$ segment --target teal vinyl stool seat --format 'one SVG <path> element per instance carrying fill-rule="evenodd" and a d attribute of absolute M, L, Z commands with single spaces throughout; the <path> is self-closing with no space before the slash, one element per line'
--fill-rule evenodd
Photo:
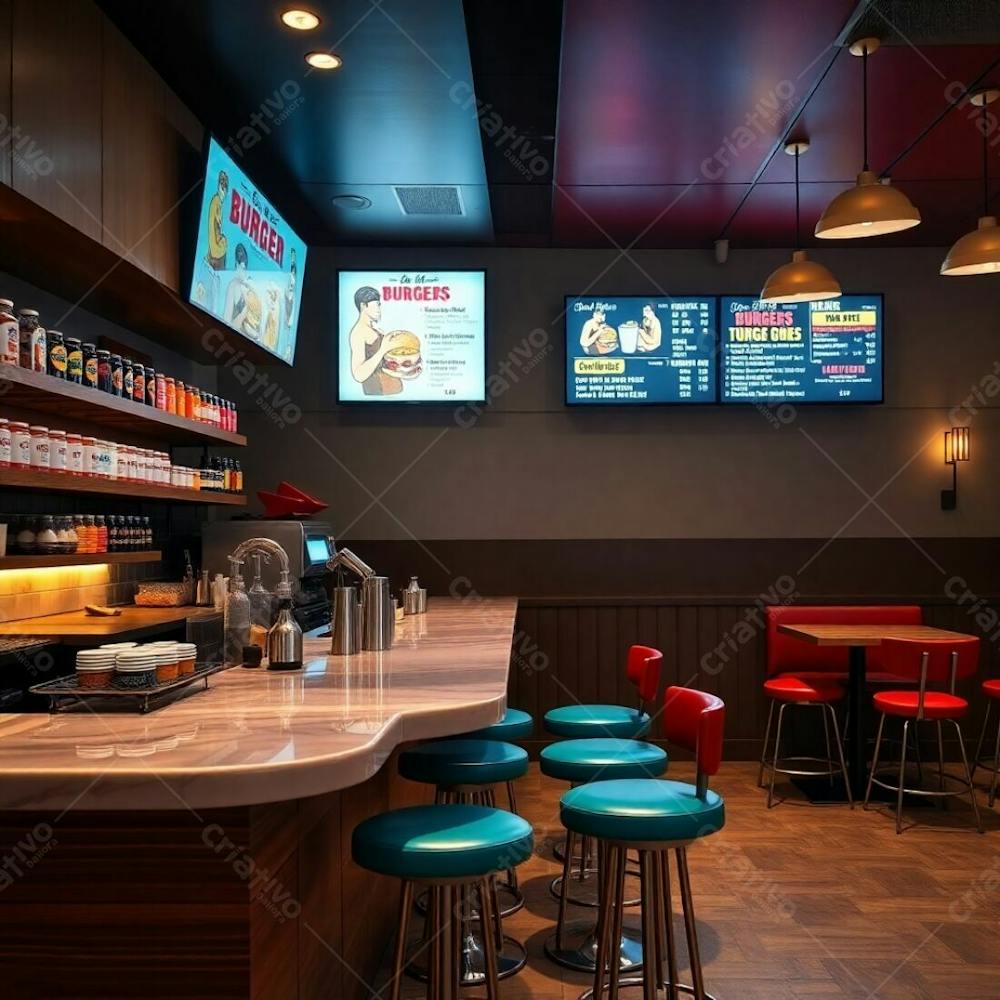
<path fill-rule="evenodd" d="M 495 740 L 463 737 L 426 743 L 403 751 L 399 757 L 399 774 L 408 779 L 437 786 L 441 790 L 477 790 L 482 787 L 505 783 L 524 775 L 528 769 L 528 755 L 524 749 L 513 744 Z"/>
<path fill-rule="evenodd" d="M 462 736 L 425 743 L 404 750 L 399 756 L 398 769 L 401 777 L 435 786 L 435 805 L 476 805 L 496 808 L 495 785 L 511 782 L 528 772 L 528 754 L 523 748 L 507 742 Z M 482 942 L 474 930 L 474 913 L 471 902 L 464 920 L 469 933 L 463 933 L 462 986 L 482 984 L 483 963 Z M 522 943 L 510 937 L 501 936 L 498 958 L 498 977 L 502 979 L 519 972 L 527 962 L 527 952 Z M 505 866 L 505 883 L 500 887 L 512 900 L 503 907 L 494 899 L 499 920 L 524 908 L 524 898 L 517 881 L 516 864 Z M 422 893 L 416 902 L 417 908 L 426 913 L 432 901 L 430 894 Z M 413 962 L 408 969 L 416 978 L 425 978 L 426 972 L 421 962 Z"/>
<path fill-rule="evenodd" d="M 513 742 L 530 737 L 534 730 L 534 718 L 528 713 L 519 709 L 507 708 L 502 719 L 492 725 L 470 732 L 463 734 L 462 738 L 497 740 L 508 742 Z"/>
<path fill-rule="evenodd" d="M 356 863 L 367 870 L 401 879 L 400 903 L 390 1000 L 399 1000 L 402 978 L 406 965 L 406 946 L 415 882 L 428 883 L 430 896 L 425 941 L 430 954 L 427 963 L 428 996 L 434 1000 L 457 1000 L 460 984 L 467 981 L 485 984 L 489 1000 L 499 1000 L 499 948 L 503 937 L 496 899 L 496 874 L 531 857 L 534 836 L 530 824 L 514 814 L 482 805 L 455 804 L 410 807 L 375 816 L 357 825 L 352 836 L 352 855 Z M 466 965 L 472 956 L 465 942 L 473 918 L 478 922 L 482 964 L 473 969 Z"/>
<path fill-rule="evenodd" d="M 566 738 L 604 737 L 633 739 L 641 737 L 648 731 L 651 720 L 649 714 L 641 709 L 615 705 L 593 704 L 577 704 L 550 709 L 544 716 L 544 727 L 550 734 Z"/>
<path fill-rule="evenodd" d="M 540 754 L 540 770 L 545 775 L 585 788 L 592 781 L 597 787 L 615 779 L 641 779 L 658 777 L 667 771 L 668 755 L 662 748 L 637 740 L 603 737 L 562 741 L 545 746 Z M 596 837 L 580 833 L 567 826 L 566 846 L 563 855 L 563 873 L 550 883 L 550 893 L 559 900 L 559 908 L 555 934 L 544 943 L 545 953 L 557 964 L 580 971 L 594 972 L 597 953 L 596 927 L 591 922 L 583 930 L 582 944 L 568 945 L 567 904 L 592 907 L 598 904 L 570 895 L 575 847 L 579 841 L 581 863 L 576 875 L 581 881 L 599 870 L 590 864 Z M 643 964 L 641 943 L 629 934 L 623 934 L 620 943 L 620 964 L 623 971 L 638 969 Z M 572 932 L 573 939 L 579 939 L 580 928 Z"/>
<path fill-rule="evenodd" d="M 581 995 L 580 1000 L 600 999 L 606 988 L 610 998 L 618 998 L 620 986 L 642 987 L 643 1000 L 676 999 L 680 993 L 702 1000 L 714 1000 L 705 992 L 687 857 L 687 846 L 722 829 L 726 819 L 723 799 L 708 787 L 708 778 L 719 771 L 726 706 L 714 694 L 673 686 L 666 691 L 663 729 L 668 740 L 696 754 L 697 778 L 694 784 L 656 778 L 597 781 L 579 785 L 562 795 L 559 814 L 568 832 L 597 839 L 599 845 L 600 899 L 593 987 Z M 622 933 L 625 898 L 626 861 L 629 850 L 638 854 L 642 918 L 643 975 L 623 979 L 614 953 Z M 671 892 L 670 853 L 674 854 L 691 970 L 691 986 L 679 983 Z"/>

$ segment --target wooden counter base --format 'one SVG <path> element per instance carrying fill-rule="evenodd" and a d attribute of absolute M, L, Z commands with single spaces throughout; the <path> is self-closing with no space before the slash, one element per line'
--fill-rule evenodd
<path fill-rule="evenodd" d="M 396 915 L 398 883 L 358 869 L 350 859 L 350 834 L 359 821 L 390 809 L 431 800 L 430 788 L 398 778 L 395 755 L 364 784 L 320 796 L 261 806 L 191 811 L 0 813 L 0 975 L 5 995 L 34 1000 L 58 998 L 184 998 L 188 1000 L 274 1000 L 366 997 L 384 951 L 391 941 Z"/>

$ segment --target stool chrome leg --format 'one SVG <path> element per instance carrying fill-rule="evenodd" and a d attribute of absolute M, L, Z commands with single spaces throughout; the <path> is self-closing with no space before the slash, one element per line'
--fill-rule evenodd
<path fill-rule="evenodd" d="M 514 782 L 509 779 L 506 783 L 509 807 L 509 811 L 519 816 L 517 805 Z"/>
<path fill-rule="evenodd" d="M 849 801 L 850 807 L 853 811 L 855 803 L 851 787 L 851 782 L 848 775 L 842 740 L 835 710 L 832 704 L 825 707 L 829 710 L 833 726 L 834 738 L 838 752 L 841 772 L 845 785 L 846 793 Z"/>
<path fill-rule="evenodd" d="M 646 850 L 639 850 L 641 896 L 643 901 L 641 912 L 641 939 L 646 962 L 645 973 L 642 980 L 643 992 L 643 1000 L 657 1000 L 657 982 L 660 977 L 658 927 L 655 917 L 655 904 L 656 898 L 653 853 Z"/>
<path fill-rule="evenodd" d="M 903 732 L 901 744 L 899 780 L 899 785 L 897 795 L 896 824 L 896 834 L 902 833 L 902 811 L 904 791 L 907 742 L 909 730 L 909 725 L 910 719 L 905 719 L 903 725 Z"/>
<path fill-rule="evenodd" d="M 863 804 L 863 809 L 867 811 L 869 804 L 872 790 L 878 765 L 886 717 L 884 713 L 881 716 L 877 734 L 872 763 Z"/>
<path fill-rule="evenodd" d="M 406 948 L 413 897 L 413 882 L 403 881 L 400 890 L 400 899 L 396 946 L 394 956 L 391 985 L 390 1000 L 399 1000 L 402 980 L 405 964 Z"/>
<path fill-rule="evenodd" d="M 662 915 L 665 925 L 665 935 L 667 954 L 667 1000 L 677 1000 L 678 967 L 677 963 L 675 933 L 673 919 L 673 910 L 669 862 L 669 851 L 659 851 L 663 895 L 663 904 Z"/>
<path fill-rule="evenodd" d="M 696 927 L 692 892 L 685 848 L 676 849 L 680 890 L 692 977 L 692 987 L 695 1000 L 705 1000 L 703 976 Z"/>
<path fill-rule="evenodd" d="M 774 747 L 774 756 L 771 768 L 771 775 L 768 793 L 767 808 L 772 808 L 773 804 L 774 787 L 779 756 L 780 740 L 784 713 L 788 704 L 782 704 L 778 713 L 778 721 Z"/>
<path fill-rule="evenodd" d="M 998 778 L 1000 778 L 1000 723 L 998 723 L 993 762 L 993 773 L 992 773 L 988 803 L 990 808 L 993 808 L 997 795 Z M 988 704 L 987 713 L 990 706 Z"/>
<path fill-rule="evenodd" d="M 939 770 L 938 774 L 939 778 L 939 790 L 943 791 L 945 786 L 944 761 L 944 747 L 941 721 L 937 720 L 936 725 Z"/>
<path fill-rule="evenodd" d="M 623 848 L 614 848 L 613 855 L 615 870 L 613 883 L 614 903 L 611 944 L 613 949 L 615 942 L 621 941 L 623 930 L 625 877 L 626 859 L 627 851 Z M 610 1000 L 619 1000 L 620 963 L 612 960 L 610 964 Z"/>
<path fill-rule="evenodd" d="M 757 786 L 763 788 L 763 778 L 766 761 L 767 748 L 769 743 L 775 707 L 775 701 L 771 699 L 767 722 L 764 741 L 761 754 L 760 765 L 757 782 Z"/>
<path fill-rule="evenodd" d="M 827 711 L 828 705 L 824 703 L 822 707 L 823 724 L 825 741 L 827 756 L 827 769 L 829 772 L 829 778 L 830 786 L 832 789 L 834 782 L 834 768 L 829 728 L 827 717 Z"/>
<path fill-rule="evenodd" d="M 603 854 L 600 881 L 599 907 L 597 929 L 597 951 L 595 967 L 595 984 L 592 996 L 599 998 L 603 992 L 605 972 L 609 963 L 609 955 L 612 949 L 611 927 L 612 923 L 613 887 L 613 849 L 606 845 Z"/>
<path fill-rule="evenodd" d="M 479 915 L 480 932 L 484 945 L 485 973 L 487 996 L 487 1000 L 498 1000 L 499 992 L 496 941 L 493 929 L 495 919 L 492 904 L 492 894 L 490 890 L 489 879 L 479 883 L 478 890 L 480 902 Z"/>
<path fill-rule="evenodd" d="M 954 720 L 947 720 L 951 722 L 955 729 L 963 764 L 964 771 L 975 816 L 977 829 L 980 834 L 984 833 L 984 830 L 973 783 L 972 776 L 959 723 Z"/>

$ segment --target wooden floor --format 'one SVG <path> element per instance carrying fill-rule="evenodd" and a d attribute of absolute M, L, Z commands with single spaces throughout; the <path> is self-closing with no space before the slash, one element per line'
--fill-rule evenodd
<path fill-rule="evenodd" d="M 976 834 L 969 805 L 955 800 L 946 811 L 931 807 L 913 808 L 906 817 L 917 824 L 898 837 L 886 808 L 850 811 L 846 805 L 809 805 L 792 786 L 784 786 L 789 799 L 768 812 L 764 792 L 755 787 L 756 764 L 729 763 L 713 784 L 727 799 L 726 829 L 689 850 L 707 989 L 720 1000 L 783 1000 L 840 997 L 864 1000 L 955 1000 L 1000 998 L 1000 805 L 991 813 L 980 796 L 987 834 Z M 503 1000 L 570 1000 L 590 985 L 585 977 L 560 968 L 546 958 L 541 947 L 555 925 L 556 905 L 546 888 L 559 869 L 551 854 L 551 841 L 562 834 L 557 813 L 561 784 L 540 776 L 536 764 L 518 787 L 520 812 L 535 825 L 536 855 L 519 870 L 528 905 L 505 922 L 506 932 L 528 944 L 529 967 L 500 985 Z M 671 765 L 671 778 L 690 778 L 690 764 Z M 424 996 L 418 984 L 406 981 L 405 998 Z M 475 988 L 462 993 L 469 1000 L 486 995 Z M 622 991 L 622 997 L 637 997 L 638 990 Z M 595 911 L 576 909 L 587 920 Z"/>

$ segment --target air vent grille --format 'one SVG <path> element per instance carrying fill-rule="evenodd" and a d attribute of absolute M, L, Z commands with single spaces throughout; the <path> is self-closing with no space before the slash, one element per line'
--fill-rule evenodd
<path fill-rule="evenodd" d="M 459 188 L 451 185 L 412 185 L 410 186 L 395 186 L 394 190 L 402 212 L 409 216 L 460 216 L 465 215 Z"/>
<path fill-rule="evenodd" d="M 910 45 L 915 46 L 993 44 L 996 40 L 996 27 L 1000 22 L 1000 0 L 874 0 L 860 5 L 857 14 L 839 40 L 842 45 L 848 45 L 855 39 L 867 36 L 878 37 L 883 45 Z"/>

